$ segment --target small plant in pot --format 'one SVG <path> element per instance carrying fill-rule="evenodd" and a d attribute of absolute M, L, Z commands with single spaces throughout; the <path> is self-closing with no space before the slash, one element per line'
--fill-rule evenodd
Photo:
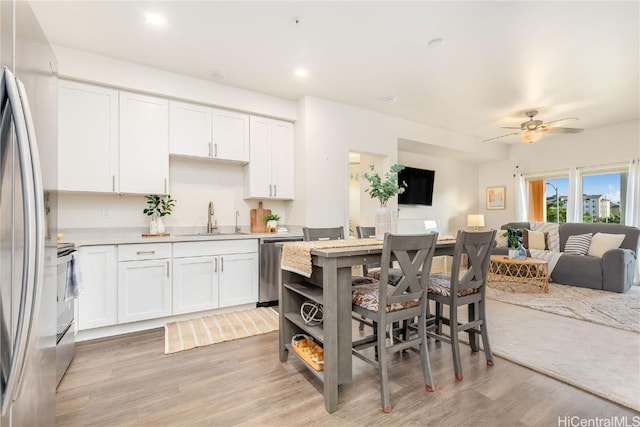
<path fill-rule="evenodd" d="M 282 218 L 277 214 L 269 214 L 264 217 L 264 218 L 268 231 L 273 230 L 277 230 L 278 225 L 278 221 Z"/>
<path fill-rule="evenodd" d="M 171 194 L 164 197 L 159 197 L 161 196 L 153 194 L 145 196 L 148 206 L 143 211 L 144 214 L 151 217 L 150 228 L 150 234 L 163 234 L 165 231 L 165 227 L 161 218 L 170 215 L 175 205 L 176 200 L 172 199 Z"/>

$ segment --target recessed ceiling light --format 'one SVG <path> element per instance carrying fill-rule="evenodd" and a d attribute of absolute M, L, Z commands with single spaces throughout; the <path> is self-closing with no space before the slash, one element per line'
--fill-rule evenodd
<path fill-rule="evenodd" d="M 308 71 L 306 69 L 302 68 L 299 68 L 294 71 L 294 75 L 301 78 L 305 77 L 308 75 Z"/>
<path fill-rule="evenodd" d="M 444 39 L 442 38 L 433 38 L 435 39 L 431 39 L 428 43 L 428 46 L 431 48 L 438 48 L 442 47 L 445 43 Z"/>
<path fill-rule="evenodd" d="M 150 12 L 145 14 L 145 19 L 146 17 L 147 22 L 154 26 L 159 27 L 166 25 L 166 21 L 165 17 L 159 14 Z"/>

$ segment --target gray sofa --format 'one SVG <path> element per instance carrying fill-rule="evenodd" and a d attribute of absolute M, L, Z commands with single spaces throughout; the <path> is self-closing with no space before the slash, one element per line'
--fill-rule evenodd
<path fill-rule="evenodd" d="M 568 236 L 587 233 L 625 234 L 625 238 L 619 248 L 606 251 L 602 257 L 583 255 L 563 254 L 559 259 L 550 277 L 553 281 L 562 284 L 622 293 L 627 292 L 634 283 L 634 277 L 640 244 L 640 228 L 616 224 L 592 223 L 561 223 L 558 228 L 560 249 L 563 253 Z M 509 227 L 519 229 L 530 229 L 530 222 L 513 222 L 504 225 L 500 228 L 505 230 Z M 495 247 L 492 253 L 503 255 L 508 254 L 508 248 Z M 531 252 L 526 250 L 529 257 Z"/>

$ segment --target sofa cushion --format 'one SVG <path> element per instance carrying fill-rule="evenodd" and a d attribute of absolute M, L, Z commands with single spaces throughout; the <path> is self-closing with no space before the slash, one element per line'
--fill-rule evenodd
<path fill-rule="evenodd" d="M 504 248 L 508 247 L 508 240 L 507 233 L 498 232 L 495 239 L 497 248 Z"/>
<path fill-rule="evenodd" d="M 548 234 L 546 236 L 548 250 L 559 253 L 560 249 L 559 224 L 555 223 L 543 222 L 531 222 L 531 230 L 536 231 L 540 231 Z"/>
<path fill-rule="evenodd" d="M 611 234 L 598 232 L 593 235 L 587 255 L 593 256 L 600 257 L 607 251 L 613 249 L 619 248 L 625 237 L 625 234 Z"/>
<path fill-rule="evenodd" d="M 567 254 L 582 255 L 586 255 L 589 249 L 592 237 L 592 233 L 586 233 L 577 235 L 569 236 L 566 243 L 564 253 Z"/>

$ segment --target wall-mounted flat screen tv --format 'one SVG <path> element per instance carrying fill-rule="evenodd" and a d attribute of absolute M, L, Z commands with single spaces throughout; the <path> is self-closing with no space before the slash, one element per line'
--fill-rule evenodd
<path fill-rule="evenodd" d="M 431 170 L 421 169 L 409 167 L 405 167 L 398 175 L 399 184 L 405 182 L 407 185 L 404 192 L 398 195 L 398 204 L 411 205 L 421 205 L 432 206 L 432 202 L 434 186 L 434 179 L 435 171 Z"/>

